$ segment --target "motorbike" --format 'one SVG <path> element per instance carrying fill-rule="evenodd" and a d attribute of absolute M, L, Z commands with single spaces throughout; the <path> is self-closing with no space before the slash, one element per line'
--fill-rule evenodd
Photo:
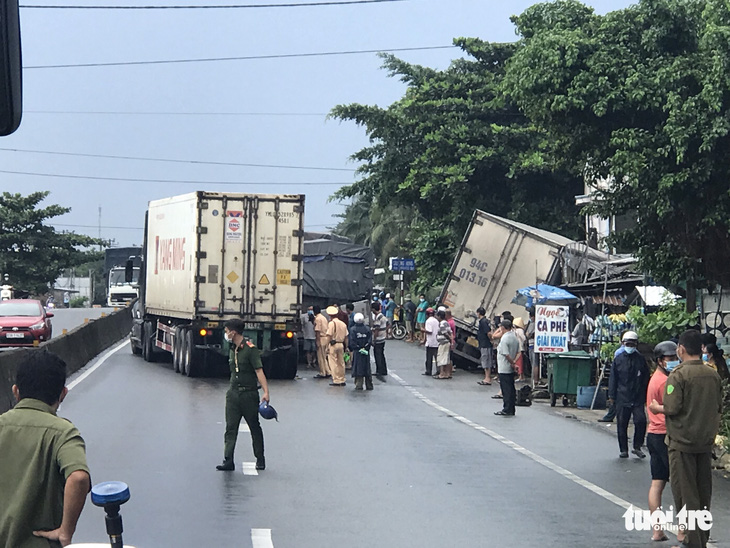
<path fill-rule="evenodd" d="M 405 323 L 405 310 L 400 306 L 396 308 L 394 314 L 394 318 L 391 330 L 392 337 L 397 340 L 402 340 L 406 337 L 407 333 L 407 329 Z"/>

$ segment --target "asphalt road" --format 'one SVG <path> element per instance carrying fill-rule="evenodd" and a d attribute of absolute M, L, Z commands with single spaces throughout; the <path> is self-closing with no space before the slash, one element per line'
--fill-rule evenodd
<path fill-rule="evenodd" d="M 116 309 L 112 308 L 79 308 L 75 309 L 53 309 L 54 316 L 51 320 L 53 328 L 53 333 L 52 338 L 56 338 L 61 336 L 64 329 L 70 331 L 78 326 L 83 325 L 86 319 L 97 319 L 103 314 L 110 314 Z"/>
<path fill-rule="evenodd" d="M 627 531 L 622 517 L 625 503 L 645 507 L 650 477 L 648 460 L 619 460 L 616 438 L 599 428 L 561 417 L 545 403 L 518 409 L 516 418 L 494 417 L 501 403 L 489 398 L 498 388 L 477 386 L 478 376 L 458 370 L 453 381 L 438 381 L 422 375 L 423 351 L 404 343 L 388 342 L 385 349 L 392 375 L 384 385 L 376 380 L 374 392 L 355 392 L 350 378 L 346 388 L 331 387 L 304 371 L 300 380 L 271 382 L 271 397 L 281 422 L 265 422 L 267 469 L 254 476 L 242 473 L 242 462 L 254 462 L 248 433 L 239 436 L 235 473 L 214 470 L 222 457 L 223 413 L 226 379 L 188 379 L 174 373 L 169 364 L 149 364 L 132 356 L 127 343 L 84 378 L 77 377 L 59 413 L 77 424 L 87 442 L 93 483 L 118 479 L 128 483 L 133 497 L 122 509 L 125 542 L 140 548 L 199 547 L 293 548 L 358 547 L 627 547 L 672 546 L 649 541 L 650 533 Z M 719 547 L 730 547 L 730 482 L 719 477 L 715 481 L 713 537 Z M 97 542 L 105 540 L 104 512 L 88 503 L 80 522 L 74 542 Z M 665 505 L 671 504 L 671 491 L 666 489 Z"/>

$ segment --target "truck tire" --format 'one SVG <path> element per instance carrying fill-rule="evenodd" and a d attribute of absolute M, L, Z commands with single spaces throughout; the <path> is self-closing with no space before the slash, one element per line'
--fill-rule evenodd
<path fill-rule="evenodd" d="M 176 327 L 174 333 L 173 352 L 172 354 L 173 368 L 176 373 L 181 373 L 182 350 L 182 346 L 184 342 L 183 337 L 183 329 L 180 327 Z"/>
<path fill-rule="evenodd" d="M 156 361 L 156 357 L 154 351 L 154 347 L 153 336 L 157 336 L 153 331 L 153 325 L 151 321 L 145 321 L 143 325 L 142 334 L 142 353 L 144 361 L 152 363 Z"/>
<path fill-rule="evenodd" d="M 142 355 L 143 351 L 143 349 L 141 346 L 137 346 L 134 342 L 135 341 L 130 341 L 131 350 L 133 354 L 137 356 Z"/>
<path fill-rule="evenodd" d="M 262 363 L 265 376 L 269 379 L 280 379 L 291 380 L 296 378 L 297 372 L 299 354 L 298 349 L 298 345 L 294 344 L 287 349 L 277 348 L 270 354 L 262 359 Z"/>
<path fill-rule="evenodd" d="M 188 328 L 184 330 L 184 357 L 185 369 L 184 374 L 189 377 L 197 377 L 202 376 L 206 370 L 203 354 L 195 348 L 194 334 L 192 329 Z"/>

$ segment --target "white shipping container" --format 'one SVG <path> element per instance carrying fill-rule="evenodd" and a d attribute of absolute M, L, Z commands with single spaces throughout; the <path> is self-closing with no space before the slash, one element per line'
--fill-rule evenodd
<path fill-rule="evenodd" d="M 145 306 L 148 314 L 185 319 L 207 318 L 214 320 L 241 318 L 248 322 L 275 323 L 296 320 L 301 303 L 302 256 L 304 195 L 268 195 L 197 192 L 149 202 L 146 241 L 147 249 Z"/>
<path fill-rule="evenodd" d="M 560 249 L 573 241 L 567 238 L 477 210 L 465 235 L 442 293 L 441 301 L 450 308 L 455 319 L 460 326 L 476 333 L 476 308 L 485 307 L 488 319 L 507 310 L 512 310 L 515 316 L 524 315 L 524 309 L 518 310 L 511 302 L 518 289 L 538 283 L 550 283 L 559 272 L 557 257 Z"/>

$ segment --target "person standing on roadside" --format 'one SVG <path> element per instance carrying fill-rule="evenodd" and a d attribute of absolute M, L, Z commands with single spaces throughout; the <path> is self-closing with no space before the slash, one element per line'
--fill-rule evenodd
<path fill-rule="evenodd" d="M 702 342 L 700 333 L 695 330 L 688 330 L 681 334 L 678 341 L 677 354 L 681 362 L 670 374 L 666 382 L 663 404 L 654 399 L 650 405 L 651 412 L 665 414 L 666 424 L 670 479 L 675 502 L 675 512 L 685 509 L 689 511 L 710 510 L 712 491 L 712 452 L 719 429 L 723 405 L 722 384 L 718 373 L 704 364 L 701 358 Z M 706 548 L 710 532 L 696 528 L 685 532 L 684 546 Z"/>
<path fill-rule="evenodd" d="M 392 338 L 392 328 L 394 321 L 396 307 L 396 303 L 391 294 L 390 293 L 386 295 L 387 301 L 383 311 L 385 315 L 387 322 L 387 338 L 390 339 Z"/>
<path fill-rule="evenodd" d="M 315 328 L 315 318 L 313 308 L 311 305 L 308 309 L 307 314 L 302 315 L 303 349 L 305 353 L 308 367 L 314 369 L 317 355 L 317 350 Z"/>
<path fill-rule="evenodd" d="M 320 307 L 315 305 L 312 310 L 315 316 L 314 326 L 316 339 L 317 356 L 319 367 L 319 373 L 313 378 L 320 379 L 325 379 L 331 376 L 330 366 L 328 360 L 328 345 L 327 332 L 329 323 L 327 319 L 322 313 Z"/>
<path fill-rule="evenodd" d="M 230 344 L 229 358 L 230 378 L 230 387 L 226 394 L 225 411 L 226 427 L 224 437 L 224 461 L 215 468 L 220 471 L 231 471 L 235 469 L 233 458 L 241 419 L 245 420 L 250 430 L 254 455 L 256 459 L 256 470 L 265 470 L 264 443 L 264 436 L 259 420 L 259 404 L 264 401 L 269 402 L 270 398 L 267 380 L 264 374 L 259 350 L 254 343 L 244 337 L 245 323 L 239 319 L 231 319 L 224 324 L 225 338 Z M 264 392 L 259 401 L 259 384 Z"/>
<path fill-rule="evenodd" d="M 527 340 L 529 361 L 532 367 L 532 386 L 534 390 L 540 382 L 540 365 L 538 361 L 538 357 L 535 353 L 535 308 L 529 308 L 529 320 L 525 332 Z"/>
<path fill-rule="evenodd" d="M 374 355 L 376 366 L 376 378 L 382 382 L 386 382 L 386 378 L 388 373 L 386 360 L 384 351 L 387 335 L 387 329 L 388 327 L 387 320 L 382 312 L 382 306 L 378 303 L 372 303 L 371 307 L 372 313 L 373 337 L 373 343 Z"/>
<path fill-rule="evenodd" d="M 429 307 L 424 295 L 423 294 L 419 296 L 419 302 L 416 309 L 416 337 L 418 341 L 422 343 L 425 341 L 426 335 L 424 330 L 427 319 L 427 315 L 426 311 Z"/>
<path fill-rule="evenodd" d="M 439 321 L 434 316 L 434 312 L 433 308 L 426 308 L 426 314 L 427 318 L 424 324 L 423 330 L 425 337 L 424 344 L 426 348 L 426 355 L 425 372 L 422 374 L 432 376 L 433 364 L 437 357 L 439 343 L 438 342 Z"/>
<path fill-rule="evenodd" d="M 438 374 L 434 375 L 434 378 L 441 379 L 448 379 L 452 378 L 450 366 L 450 351 L 452 347 L 453 337 L 453 333 L 451 327 L 446 319 L 446 312 L 440 309 L 436 315 L 439 322 L 439 326 L 437 336 L 438 345 L 437 356 L 437 366 Z"/>
<path fill-rule="evenodd" d="M 667 378 L 670 372 L 680 363 L 677 356 L 677 344 L 671 341 L 665 341 L 656 345 L 654 349 L 654 355 L 657 367 L 649 382 L 646 398 L 647 402 L 649 422 L 646 444 L 650 455 L 650 462 L 652 479 L 648 497 L 649 510 L 653 513 L 662 506 L 662 494 L 670 475 L 668 449 L 665 442 L 666 434 L 665 415 L 652 411 L 651 405 L 654 400 L 662 405 Z M 654 530 L 651 540 L 659 542 L 669 540 L 661 527 Z"/>
<path fill-rule="evenodd" d="M 523 382 L 526 380 L 525 375 L 525 356 L 527 348 L 527 340 L 524 328 L 524 322 L 521 317 L 519 317 L 513 320 L 513 331 L 520 343 L 520 352 L 517 358 L 517 364 L 518 381 Z"/>
<path fill-rule="evenodd" d="M 339 309 L 333 305 L 325 310 L 331 319 L 326 333 L 329 346 L 328 360 L 332 377 L 332 381 L 329 386 L 342 387 L 346 386 L 344 356 L 348 339 L 348 332 L 347 323 L 341 319 L 338 314 Z"/>
<path fill-rule="evenodd" d="M 490 330 L 490 323 L 486 316 L 486 311 L 483 307 L 479 307 L 476 312 L 478 317 L 478 329 L 477 336 L 480 352 L 480 361 L 481 365 L 484 370 L 484 379 L 477 383 L 484 386 L 490 386 L 492 383 L 491 370 L 494 364 L 493 355 L 493 345 L 489 336 Z"/>
<path fill-rule="evenodd" d="M 513 331 L 512 320 L 502 320 L 501 327 L 503 331 L 497 350 L 497 354 L 498 370 L 501 390 L 503 397 L 503 410 L 494 413 L 498 416 L 515 416 L 515 410 L 516 400 L 515 377 L 517 366 L 517 359 L 520 352 L 520 343 Z"/>
<path fill-rule="evenodd" d="M 642 452 L 647 425 L 645 402 L 649 377 L 649 369 L 643 356 L 637 351 L 638 343 L 638 335 L 632 331 L 628 331 L 621 337 L 625 350 L 614 359 L 609 380 L 609 401 L 616 406 L 617 420 L 617 434 L 620 451 L 619 458 L 628 458 L 628 428 L 629 422 L 633 416 L 634 427 L 633 452 L 637 457 L 644 459 L 646 455 Z"/>
<path fill-rule="evenodd" d="M 412 300 L 411 295 L 406 295 L 406 300 L 404 304 L 405 315 L 405 319 L 407 334 L 406 342 L 413 342 L 414 340 L 415 325 L 416 315 L 416 305 Z"/>
<path fill-rule="evenodd" d="M 70 545 L 91 484 L 83 438 L 71 422 L 57 416 L 58 408 L 67 395 L 65 362 L 56 355 L 44 350 L 34 350 L 18 365 L 16 379 L 11 391 L 18 403 L 12 410 L 0 415 L 0 530 L 0 546 L 11 548 L 49 548 L 49 541 L 65 546 Z"/>
<path fill-rule="evenodd" d="M 372 341 L 372 334 L 370 328 L 365 324 L 363 314 L 357 312 L 354 316 L 354 325 L 349 334 L 349 347 L 353 351 L 352 368 L 352 375 L 355 380 L 355 390 L 363 390 L 363 380 L 367 390 L 373 390 L 373 386 L 369 352 Z"/>

